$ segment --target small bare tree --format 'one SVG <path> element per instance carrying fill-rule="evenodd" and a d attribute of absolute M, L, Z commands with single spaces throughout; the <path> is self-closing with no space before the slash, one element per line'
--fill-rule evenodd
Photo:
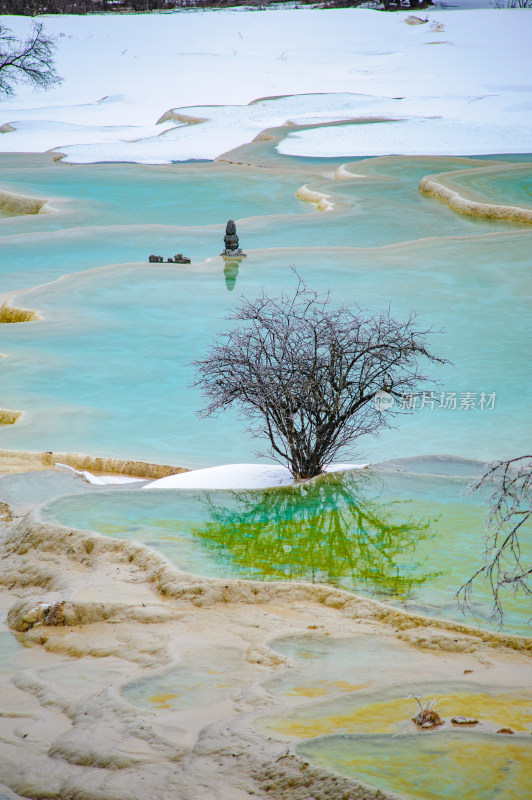
<path fill-rule="evenodd" d="M 38 89 L 48 89 L 62 80 L 57 74 L 55 70 L 53 57 L 56 46 L 52 38 L 44 34 L 42 23 L 34 22 L 30 34 L 26 40 L 22 41 L 16 38 L 8 28 L 0 25 L 0 94 L 10 95 L 14 93 L 16 85 L 20 82 L 28 82 Z"/>
<path fill-rule="evenodd" d="M 420 371 L 419 361 L 445 363 L 427 350 L 426 341 L 429 330 L 419 329 L 413 314 L 405 321 L 397 321 L 387 311 L 374 315 L 348 307 L 331 308 L 329 295 L 320 296 L 300 280 L 293 295 L 270 298 L 263 292 L 254 302 L 245 299 L 229 319 L 241 323 L 223 335 L 204 359 L 195 362 L 198 372 L 196 383 L 210 402 L 201 414 L 205 417 L 234 405 L 239 409 L 253 435 L 268 438 L 270 445 L 269 455 L 288 466 L 295 480 L 311 478 L 321 473 L 326 465 L 363 435 L 376 435 L 381 427 L 389 425 L 399 410 L 393 400 L 405 394 L 415 392 L 426 378 Z M 378 402 L 384 392 L 385 402 Z"/>
<path fill-rule="evenodd" d="M 481 576 L 486 576 L 490 583 L 493 601 L 490 618 L 502 625 L 503 617 L 503 607 L 500 592 L 503 587 L 512 587 L 516 593 L 521 591 L 526 595 L 532 594 L 529 583 L 532 567 L 522 563 L 520 542 L 519 538 L 524 526 L 532 516 L 532 454 L 492 463 L 471 487 L 471 491 L 478 491 L 487 487 L 490 491 L 488 498 L 489 511 L 486 523 L 487 529 L 493 531 L 487 538 L 484 559 L 485 563 L 474 574 L 457 592 L 457 596 L 463 608 L 469 608 L 475 580 Z"/>

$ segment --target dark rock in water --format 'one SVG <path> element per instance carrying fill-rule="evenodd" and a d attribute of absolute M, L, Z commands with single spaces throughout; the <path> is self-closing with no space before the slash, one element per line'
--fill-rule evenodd
<path fill-rule="evenodd" d="M 228 220 L 226 227 L 226 232 L 224 238 L 225 249 L 221 255 L 224 256 L 234 256 L 245 257 L 245 255 L 239 247 L 239 239 L 236 230 L 236 226 L 234 220 Z"/>
<path fill-rule="evenodd" d="M 499 734 L 514 734 L 514 732 L 512 729 L 503 727 L 496 732 Z"/>
<path fill-rule="evenodd" d="M 234 252 L 234 251 L 238 250 L 239 244 L 239 239 L 236 232 L 236 226 L 234 220 L 229 220 L 226 226 L 226 231 L 224 239 L 225 247 L 226 251 Z"/>
<path fill-rule="evenodd" d="M 190 258 L 186 257 L 181 254 L 176 254 L 173 259 L 171 256 L 166 259 L 166 263 L 174 263 L 189 264 L 191 263 Z M 150 263 L 160 263 L 164 262 L 164 257 L 155 255 L 150 255 L 148 259 Z"/>

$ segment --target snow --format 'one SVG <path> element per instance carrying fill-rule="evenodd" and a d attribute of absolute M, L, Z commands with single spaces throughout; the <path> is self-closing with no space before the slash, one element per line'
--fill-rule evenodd
<path fill-rule="evenodd" d="M 220 490 L 259 489 L 294 484 L 293 478 L 287 467 L 277 464 L 252 463 L 223 465 L 180 473 L 146 483 L 145 479 L 122 475 L 95 475 L 88 471 L 80 471 L 59 462 L 54 467 L 59 471 L 75 474 L 91 485 L 106 486 L 125 484 L 145 484 L 140 488 L 149 489 L 205 489 Z M 368 464 L 335 463 L 325 467 L 325 472 L 337 472 L 364 468 Z"/>
<path fill-rule="evenodd" d="M 0 152 L 42 152 L 56 148 L 72 162 L 121 161 L 160 163 L 191 159 L 212 159 L 254 138 L 263 129 L 287 124 L 310 125 L 348 119 L 384 118 L 395 121 L 316 128 L 288 133 L 277 149 L 282 153 L 310 156 L 361 156 L 395 154 L 442 154 L 455 155 L 532 152 L 532 87 L 530 83 L 532 15 L 528 9 L 435 9 L 419 13 L 418 24 L 410 24 L 413 15 L 406 11 L 389 14 L 366 9 L 295 9 L 248 12 L 237 10 L 120 15 L 56 16 L 42 18 L 47 33 L 57 37 L 57 68 L 65 83 L 43 94 L 24 86 L 2 104 L 0 115 Z M 1 22 L 22 36 L 32 23 L 28 17 L 5 17 Z M 172 119 L 156 124 L 169 110 L 206 120 L 195 125 Z"/>
<path fill-rule="evenodd" d="M 367 156 L 393 155 L 414 156 L 428 150 L 426 142 L 431 142 L 430 155 L 485 155 L 499 153 L 527 153 L 532 151 L 532 133 L 525 129 L 515 129 L 511 124 L 503 125 L 499 124 L 487 125 L 456 119 L 447 120 L 415 118 L 381 125 L 345 126 L 311 130 L 289 135 L 277 148 L 280 153 L 287 155 L 323 157 L 348 157 L 363 154 Z"/>
<path fill-rule="evenodd" d="M 89 484 L 101 486 L 140 483 L 145 483 L 145 479 L 121 475 L 103 475 L 97 476 L 90 472 L 84 470 L 80 471 L 73 468 L 68 465 L 57 462 L 54 467 L 61 472 L 69 472 L 77 475 Z"/>
<path fill-rule="evenodd" d="M 288 468 L 281 465 L 255 464 L 229 464 L 197 470 L 170 476 L 154 481 L 142 488 L 147 489 L 259 489 L 293 484 L 293 478 Z M 366 464 L 332 464 L 325 469 L 326 472 L 343 471 L 353 469 L 362 469 Z"/>

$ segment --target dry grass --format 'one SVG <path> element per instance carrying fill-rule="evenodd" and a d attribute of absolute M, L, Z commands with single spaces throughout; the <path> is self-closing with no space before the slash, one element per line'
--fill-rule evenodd
<path fill-rule="evenodd" d="M 0 323 L 14 323 L 25 322 L 38 319 L 38 315 L 35 311 L 28 309 L 21 309 L 10 306 L 6 303 L 0 307 Z"/>
<path fill-rule="evenodd" d="M 444 722 L 434 707 L 437 701 L 427 698 L 422 698 L 415 697 L 418 707 L 417 712 L 413 718 L 412 716 L 412 721 L 421 728 L 432 728 L 442 725 Z"/>

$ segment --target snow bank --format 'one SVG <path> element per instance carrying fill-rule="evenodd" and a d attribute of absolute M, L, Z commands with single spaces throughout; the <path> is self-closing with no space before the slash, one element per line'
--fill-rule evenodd
<path fill-rule="evenodd" d="M 292 475 L 286 467 L 279 465 L 255 464 L 232 464 L 213 467 L 170 476 L 152 482 L 142 488 L 151 489 L 254 489 L 288 485 L 293 483 Z M 326 472 L 360 469 L 367 465 L 347 464 L 333 464 L 326 468 Z"/>
<path fill-rule="evenodd" d="M 146 489 L 251 489 L 292 484 L 292 476 L 287 468 L 279 465 L 251 464 L 231 464 L 196 470 L 156 480 L 144 487 Z"/>
<path fill-rule="evenodd" d="M 207 489 L 224 490 L 259 489 L 293 484 L 293 478 L 287 467 L 275 464 L 230 464 L 178 473 L 146 483 L 145 479 L 122 475 L 96 475 L 86 470 L 78 470 L 59 462 L 54 467 L 59 471 L 75 474 L 90 484 L 104 486 L 141 483 L 145 484 L 140 488 L 151 489 Z M 362 469 L 367 464 L 335 463 L 325 468 L 326 472 L 344 471 L 354 469 Z"/>
<path fill-rule="evenodd" d="M 286 124 L 311 125 L 339 120 L 383 117 L 397 121 L 318 128 L 290 134 L 279 146 L 279 152 L 312 156 L 363 156 L 385 154 L 476 154 L 532 151 L 532 88 L 530 84 L 532 17 L 528 9 L 430 10 L 418 18 L 419 25 L 406 24 L 409 12 L 390 14 L 364 9 L 288 9 L 250 13 L 240 10 L 132 15 L 56 16 L 44 19 L 46 32 L 58 38 L 57 67 L 65 82 L 44 95 L 22 86 L 15 97 L 3 101 L 0 117 L 0 152 L 40 152 L 57 147 L 71 162 L 122 161 L 161 163 L 196 158 L 210 159 L 253 139 L 261 130 Z M 29 18 L 4 17 L 3 23 L 23 36 L 32 22 Z M 207 121 L 191 125 L 183 117 L 201 118 Z"/>

